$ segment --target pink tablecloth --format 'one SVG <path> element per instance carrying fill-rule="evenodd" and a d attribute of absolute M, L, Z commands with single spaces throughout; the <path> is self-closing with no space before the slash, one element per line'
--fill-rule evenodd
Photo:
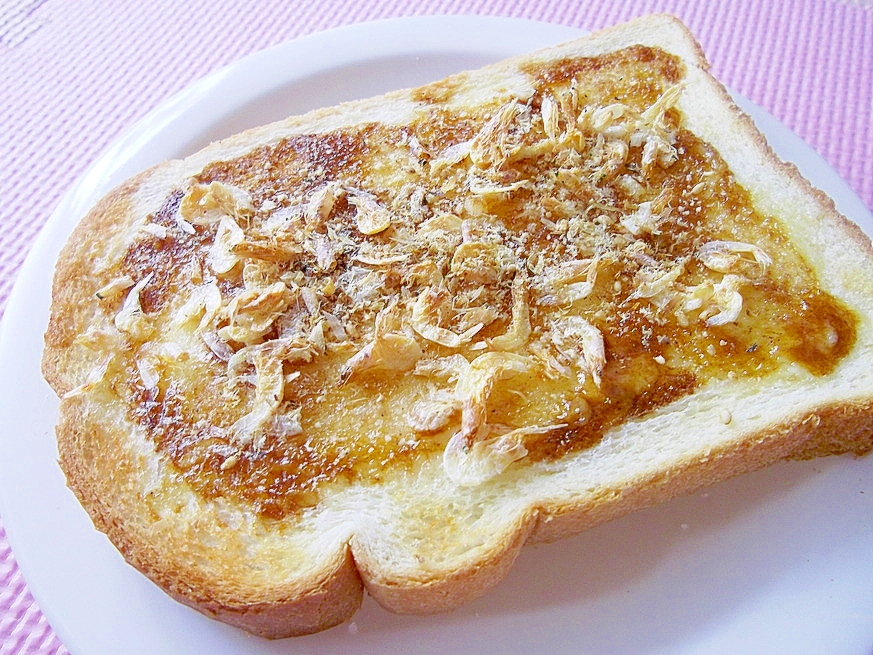
<path fill-rule="evenodd" d="M 593 29 L 656 10 L 678 14 L 698 34 L 715 72 L 727 84 L 773 114 L 815 148 L 848 183 L 870 209 L 873 204 L 873 0 L 715 0 L 704 2 L 689 0 L 313 0 L 306 2 L 215 0 L 91 0 L 4 0 L 0 5 L 0 269 L 0 314 L 30 246 L 61 196 L 81 172 L 125 129 L 161 102 L 195 80 L 251 52 L 305 34 L 355 22 L 399 16 L 431 14 L 476 14 L 520 17 Z M 0 524 L 0 655 L 66 653 L 26 588 Z"/>

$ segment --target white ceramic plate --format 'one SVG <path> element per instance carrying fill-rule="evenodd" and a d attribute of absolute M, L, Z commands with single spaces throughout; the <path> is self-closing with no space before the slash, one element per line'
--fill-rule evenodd
<path fill-rule="evenodd" d="M 125 654 L 324 653 L 671 653 L 765 653 L 870 655 L 873 645 L 873 459 L 833 458 L 811 462 L 783 464 L 605 525 L 559 543 L 525 549 L 507 580 L 483 598 L 456 612 L 431 618 L 389 615 L 368 599 L 351 623 L 308 637 L 270 643 L 216 623 L 172 601 L 128 565 L 96 530 L 67 489 L 57 467 L 53 431 L 57 402 L 40 375 L 41 336 L 47 323 L 52 265 L 71 228 L 97 198 L 121 180 L 155 162 L 188 153 L 211 140 L 290 113 L 436 79 L 445 74 L 574 37 L 579 33 L 566 27 L 495 18 L 443 17 L 404 19 L 358 25 L 303 38 L 251 56 L 207 78 L 159 108 L 126 134 L 69 191 L 41 234 L 12 293 L 0 336 L 0 510 L 13 550 L 29 586 L 60 638 L 75 655 Z M 835 198 L 841 210 L 872 232 L 873 220 L 861 202 L 816 154 L 767 114 L 745 102 L 778 151 Z"/>

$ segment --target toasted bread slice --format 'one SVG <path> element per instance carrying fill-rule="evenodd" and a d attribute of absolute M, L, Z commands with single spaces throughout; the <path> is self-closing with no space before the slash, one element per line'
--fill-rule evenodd
<path fill-rule="evenodd" d="M 45 376 L 62 399 L 57 433 L 61 466 L 81 503 L 128 561 L 177 599 L 215 618 L 271 638 L 315 632 L 345 621 L 357 610 L 364 589 L 390 611 L 416 613 L 444 611 L 480 595 L 504 576 L 525 541 L 554 539 L 784 458 L 867 451 L 873 446 L 873 287 L 873 250 L 867 237 L 791 167 L 779 161 L 708 70 L 702 51 L 683 25 L 669 16 L 650 16 L 572 42 L 416 88 L 321 110 L 232 136 L 187 158 L 154 167 L 117 188 L 83 219 L 59 257 L 43 365 Z"/>

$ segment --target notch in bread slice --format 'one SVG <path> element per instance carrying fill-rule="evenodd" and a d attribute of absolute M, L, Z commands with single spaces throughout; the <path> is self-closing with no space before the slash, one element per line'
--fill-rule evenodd
<path fill-rule="evenodd" d="M 685 28 L 670 16 L 650 16 L 558 46 L 416 88 L 313 112 L 248 131 L 144 172 L 110 194 L 80 223 L 58 260 L 43 369 L 62 401 L 57 431 L 61 466 L 85 509 L 129 561 L 175 598 L 221 620 L 270 638 L 309 633 L 333 626 L 354 614 L 364 589 L 389 610 L 419 614 L 447 610 L 480 595 L 504 576 L 524 542 L 560 537 L 780 459 L 870 450 L 872 437 L 873 260 L 869 239 L 772 151 L 709 72 L 700 48 Z"/>

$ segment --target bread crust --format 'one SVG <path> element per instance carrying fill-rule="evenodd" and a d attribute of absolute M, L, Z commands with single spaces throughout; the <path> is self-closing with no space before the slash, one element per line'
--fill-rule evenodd
<path fill-rule="evenodd" d="M 691 494 L 714 483 L 758 470 L 787 459 L 805 459 L 847 453 L 863 456 L 873 448 L 873 428 L 869 421 L 873 403 L 866 402 L 849 405 L 834 405 L 818 408 L 813 412 L 797 415 L 756 434 L 753 439 L 724 446 L 702 458 L 679 461 L 653 475 L 639 479 L 621 490 L 620 495 L 598 500 L 586 506 L 566 506 L 542 511 L 530 538 L 531 543 L 556 541 L 625 515 L 661 504 L 679 496 Z"/>
<path fill-rule="evenodd" d="M 384 491 L 370 488 L 376 504 L 382 492 L 390 510 L 367 513 L 357 496 L 325 526 L 310 518 L 267 520 L 231 502 L 198 494 L 158 452 L 141 429 L 89 385 L 84 359 L 105 346 L 81 343 L 92 325 L 109 320 L 99 307 L 83 300 L 92 297 L 100 269 L 123 255 L 128 232 L 177 184 L 217 160 L 234 158 L 289 134 L 326 131 L 337 125 L 387 116 L 401 122 L 413 105 L 414 90 L 321 110 L 229 138 L 182 162 L 170 162 L 144 172 L 110 193 L 81 222 L 60 255 L 54 279 L 52 312 L 45 338 L 43 374 L 62 399 L 57 430 L 60 463 L 70 487 L 93 520 L 129 562 L 177 600 L 219 620 L 271 639 L 306 634 L 333 627 L 357 612 L 364 589 L 383 606 L 395 612 L 419 614 L 449 610 L 482 595 L 504 577 L 524 543 L 555 540 L 612 519 L 781 460 L 844 453 L 864 454 L 873 448 L 873 383 L 864 363 L 873 349 L 873 300 L 865 284 L 873 269 L 873 247 L 861 229 L 834 210 L 833 202 L 775 156 L 749 118 L 739 111 L 723 88 L 707 76 L 703 50 L 674 18 L 659 15 L 609 29 L 574 43 L 508 61 L 479 72 L 464 73 L 440 84 L 467 90 L 486 79 L 507 87 L 526 83 L 518 71 L 526 64 L 574 55 L 594 55 L 639 42 L 673 48 L 686 62 L 694 83 L 718 98 L 693 127 L 717 135 L 711 124 L 726 120 L 731 126 L 717 144 L 738 180 L 752 190 L 753 201 L 774 215 L 785 202 L 807 216 L 785 226 L 792 240 L 800 242 L 813 270 L 824 272 L 823 283 L 861 316 L 855 349 L 831 375 L 813 382 L 779 381 L 773 397 L 785 391 L 790 403 L 808 397 L 797 411 L 786 411 L 775 401 L 761 401 L 765 410 L 774 409 L 775 422 L 763 419 L 748 407 L 767 384 L 748 383 L 733 394 L 733 427 L 721 427 L 711 446 L 663 454 L 664 464 L 643 466 L 624 476 L 589 467 L 579 455 L 539 488 L 531 479 L 550 475 L 532 467 L 517 478 L 523 499 L 506 499 L 512 491 L 475 491 L 478 515 L 464 528 L 489 536 L 486 543 L 433 534 L 415 495 L 408 508 L 399 498 L 417 483 L 414 473 Z M 649 430 L 672 434 L 701 429 L 735 386 L 727 382 L 694 394 L 693 418 L 681 419 L 684 400 L 654 410 L 600 445 L 606 467 Z M 397 520 L 420 526 L 425 536 L 408 542 L 381 524 Z M 422 563 L 417 569 L 392 551 L 396 539 Z M 774 170 L 774 184 L 763 188 L 756 180 L 762 170 Z M 735 139 L 743 144 L 740 157 L 729 152 Z M 833 255 L 846 249 L 846 261 L 835 264 Z M 457 502 L 456 490 L 446 494 L 446 505 Z M 435 484 L 429 495 L 445 488 Z M 691 116 L 695 109 L 680 105 Z M 755 161 L 743 160 L 752 151 Z"/>
<path fill-rule="evenodd" d="M 120 185 L 100 201 L 76 227 L 61 251 L 56 264 L 52 288 L 52 305 L 55 310 L 51 313 L 48 326 L 44 337 L 45 347 L 42 360 L 42 373 L 54 390 L 61 396 L 73 387 L 65 373 L 71 366 L 66 357 L 69 353 L 69 348 L 77 336 L 85 331 L 92 317 L 86 313 L 90 308 L 79 300 L 92 295 L 90 265 L 101 248 L 99 240 L 94 239 L 93 234 L 98 234 L 111 236 L 117 234 L 130 215 L 129 198 L 139 187 L 139 181 L 150 174 L 146 171 Z"/>

